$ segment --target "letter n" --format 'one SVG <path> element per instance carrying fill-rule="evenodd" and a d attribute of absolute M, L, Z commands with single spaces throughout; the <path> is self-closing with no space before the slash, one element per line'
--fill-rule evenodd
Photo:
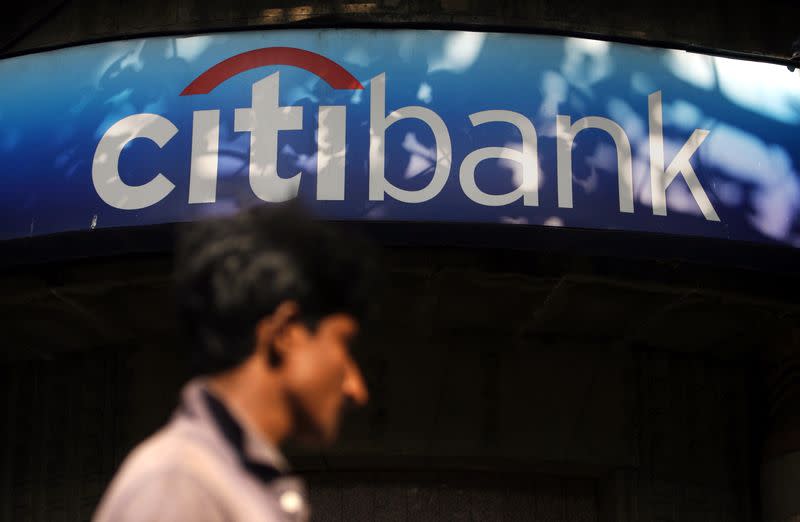
<path fill-rule="evenodd" d="M 602 130 L 611 136 L 615 144 L 617 153 L 619 206 L 620 212 L 633 213 L 632 159 L 630 142 L 623 129 L 615 122 L 607 118 L 592 116 L 583 118 L 571 125 L 570 116 L 558 115 L 557 120 L 557 151 L 558 203 L 560 208 L 573 208 L 572 185 L 573 172 L 572 167 L 572 150 L 575 137 L 579 132 L 591 128 Z"/>

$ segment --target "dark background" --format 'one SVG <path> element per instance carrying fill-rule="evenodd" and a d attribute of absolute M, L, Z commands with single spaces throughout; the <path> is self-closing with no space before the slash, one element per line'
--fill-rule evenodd
<path fill-rule="evenodd" d="M 762 465 L 770 459 L 800 448 L 800 434 L 798 257 L 794 251 L 773 247 L 622 233 L 516 228 L 512 231 L 451 226 L 377 224 L 363 231 L 381 243 L 387 274 L 382 311 L 363 336 L 360 355 L 371 390 L 371 404 L 348 420 L 341 444 L 329 451 L 291 450 L 293 463 L 309 480 L 317 520 L 757 521 L 771 500 L 760 491 Z M 128 451 L 167 419 L 186 375 L 183 347 L 171 307 L 170 227 L 137 230 L 102 231 L 0 243 L 0 330 L 3 336 L 0 370 L 0 520 L 88 520 L 110 476 Z M 749 55 L 784 63 L 799 32 L 797 3 L 730 4 L 719 0 L 706 3 L 502 1 L 257 2 L 252 0 L 214 4 L 181 0 L 114 2 L 74 1 L 14 3 L 0 18 L 0 53 L 6 55 L 123 36 L 297 24 L 459 27 L 586 34 Z"/>

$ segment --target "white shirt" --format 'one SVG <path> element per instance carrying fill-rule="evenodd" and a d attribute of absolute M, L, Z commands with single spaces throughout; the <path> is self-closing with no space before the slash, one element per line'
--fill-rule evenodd
<path fill-rule="evenodd" d="M 280 521 L 303 522 L 308 520 L 309 512 L 304 485 L 301 480 L 287 475 L 288 467 L 284 458 L 276 448 L 244 423 L 236 419 L 220 400 L 211 392 L 202 379 L 196 379 L 187 384 L 183 391 L 181 404 L 168 424 L 133 450 L 123 463 L 104 495 L 93 518 L 94 522 L 147 522 L 164 521 L 221 522 Z"/>

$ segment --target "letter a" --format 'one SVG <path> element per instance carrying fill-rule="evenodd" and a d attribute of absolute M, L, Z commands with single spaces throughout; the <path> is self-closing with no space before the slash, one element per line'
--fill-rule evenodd
<path fill-rule="evenodd" d="M 512 124 L 519 130 L 522 139 L 521 150 L 504 147 L 486 147 L 473 151 L 464 159 L 460 168 L 459 175 L 462 188 L 467 196 L 477 203 L 488 206 L 499 206 L 509 204 L 522 197 L 524 206 L 538 206 L 539 168 L 536 131 L 530 120 L 521 114 L 512 111 L 502 110 L 489 110 L 471 114 L 469 118 L 473 126 L 479 125 L 490 122 L 503 122 Z M 475 178 L 475 170 L 481 161 L 494 158 L 505 159 L 516 161 L 521 165 L 522 173 L 520 185 L 507 194 L 498 195 L 485 193 L 478 187 Z"/>

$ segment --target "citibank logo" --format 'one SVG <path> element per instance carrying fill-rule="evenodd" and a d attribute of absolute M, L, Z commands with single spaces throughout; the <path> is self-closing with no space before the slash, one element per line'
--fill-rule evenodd
<path fill-rule="evenodd" d="M 369 200 L 380 201 L 387 195 L 396 200 L 411 204 L 429 201 L 441 192 L 450 175 L 452 164 L 452 145 L 449 129 L 441 117 L 429 107 L 407 106 L 386 112 L 386 76 L 381 72 L 369 80 L 370 113 L 369 134 L 362 137 L 369 142 Z M 521 147 L 484 147 L 472 151 L 462 160 L 458 170 L 459 181 L 465 196 L 481 206 L 503 206 L 522 200 L 524 206 L 539 206 L 539 161 L 536 129 L 529 118 L 517 112 L 498 109 L 472 113 L 465 118 L 464 126 L 499 122 L 514 126 L 521 138 Z M 250 133 L 248 180 L 253 193 L 265 202 L 281 202 L 297 197 L 302 173 L 279 177 L 277 169 L 279 131 L 303 129 L 303 107 L 279 105 L 280 73 L 276 72 L 253 84 L 251 107 L 235 108 L 234 131 Z M 157 204 L 175 188 L 175 184 L 160 172 L 142 185 L 129 185 L 119 177 L 118 162 L 127 143 L 139 138 L 148 139 L 163 148 L 178 132 L 178 128 L 166 117 L 149 112 L 125 117 L 112 125 L 97 144 L 92 167 L 92 180 L 98 196 L 113 208 L 136 211 Z M 318 76 L 334 89 L 363 90 L 364 86 L 339 64 L 319 54 L 297 48 L 271 47 L 241 53 L 216 64 L 197 77 L 181 92 L 180 96 L 195 96 L 209 93 L 222 83 L 242 72 L 269 65 L 284 65 L 302 68 Z M 648 95 L 650 166 L 653 215 L 667 215 L 666 189 L 679 175 L 683 177 L 706 220 L 720 220 L 690 163 L 691 158 L 710 132 L 696 128 L 669 164 L 665 166 L 661 91 Z M 569 115 L 556 115 L 558 207 L 572 208 L 572 167 L 573 141 L 580 131 L 592 128 L 608 132 L 616 146 L 618 166 L 619 212 L 634 213 L 631 145 L 622 127 L 606 117 L 588 116 L 573 122 Z M 425 187 L 417 190 L 405 190 L 385 178 L 386 130 L 400 120 L 417 120 L 429 127 L 435 140 L 436 158 L 433 175 Z M 340 201 L 345 199 L 346 131 L 347 107 L 343 105 L 318 106 L 316 200 Z M 216 202 L 220 110 L 194 110 L 189 168 L 189 205 Z M 517 187 L 505 194 L 489 194 L 477 185 L 475 173 L 478 163 L 488 159 L 506 159 L 521 164 L 521 178 Z"/>
<path fill-rule="evenodd" d="M 224 81 L 240 73 L 263 66 L 276 65 L 287 65 L 302 68 L 318 76 L 334 89 L 347 90 L 363 90 L 363 85 L 346 70 L 338 64 L 321 55 L 301 49 L 284 47 L 271 47 L 245 52 L 227 59 L 210 68 L 195 79 L 181 92 L 180 96 L 207 94 Z"/>

